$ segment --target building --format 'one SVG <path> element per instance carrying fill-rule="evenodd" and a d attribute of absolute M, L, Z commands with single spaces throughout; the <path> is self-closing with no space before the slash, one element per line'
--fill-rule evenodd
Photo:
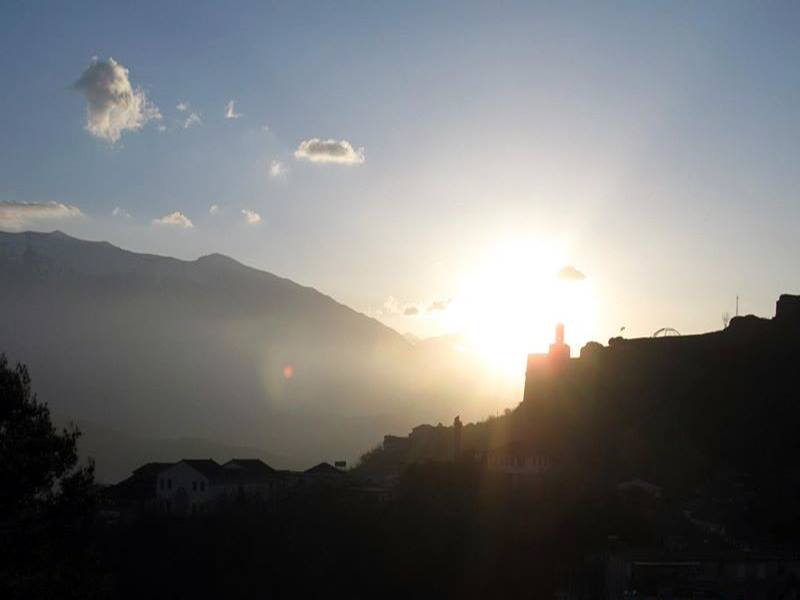
<path fill-rule="evenodd" d="M 178 516 L 200 515 L 221 510 L 244 502 L 267 509 L 274 509 L 282 495 L 299 477 L 298 473 L 275 470 L 261 460 L 236 458 L 221 465 L 212 459 L 184 459 L 175 463 L 148 463 L 136 469 L 130 477 L 108 489 L 105 494 L 103 503 L 106 514 L 129 518 L 148 512 Z"/>
<path fill-rule="evenodd" d="M 211 512 L 214 508 L 213 504 L 230 491 L 233 474 L 211 459 L 183 459 L 177 463 L 167 466 L 159 472 L 156 487 L 156 508 L 158 512 L 180 516 L 201 514 Z"/>
<path fill-rule="evenodd" d="M 572 365 L 577 363 L 578 359 L 571 358 L 571 350 L 569 345 L 565 343 L 565 327 L 560 323 L 556 325 L 554 342 L 549 347 L 549 352 L 545 354 L 528 354 L 525 387 L 523 401 L 532 401 L 538 398 L 543 398 L 550 395 L 554 383 L 563 378 Z"/>
<path fill-rule="evenodd" d="M 302 479 L 304 485 L 338 485 L 344 482 L 346 478 L 346 473 L 342 470 L 337 468 L 327 462 L 323 462 L 304 471 Z"/>
<path fill-rule="evenodd" d="M 101 505 L 106 518 L 113 520 L 121 518 L 128 520 L 144 512 L 153 512 L 156 507 L 156 493 L 159 473 L 173 463 L 157 462 L 151 462 L 135 469 L 130 477 L 113 486 L 109 487 L 101 499 Z"/>
<path fill-rule="evenodd" d="M 487 468 L 491 471 L 508 475 L 512 483 L 516 485 L 528 481 L 533 481 L 551 469 L 552 463 L 548 456 L 539 449 L 535 444 L 529 442 L 515 441 L 508 444 L 490 449 L 487 454 Z"/>

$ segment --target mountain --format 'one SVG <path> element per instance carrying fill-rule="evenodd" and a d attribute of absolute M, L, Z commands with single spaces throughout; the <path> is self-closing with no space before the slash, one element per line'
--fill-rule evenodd
<path fill-rule="evenodd" d="M 477 405 L 479 393 L 457 387 L 448 372 L 439 372 L 429 352 L 421 352 L 397 332 L 319 292 L 216 253 L 191 261 L 125 251 L 106 242 L 88 242 L 60 233 L 0 233 L 0 352 L 29 366 L 37 393 L 60 415 L 112 429 L 135 440 L 203 439 L 210 443 L 258 448 L 266 455 L 289 456 L 293 464 L 355 457 L 379 441 L 385 431 L 402 431 L 417 421 L 451 419 L 461 405 Z M 132 454 L 112 451 L 114 436 L 103 436 L 105 446 L 98 447 L 88 431 L 84 446 L 97 449 L 98 469 L 113 479 L 137 465 Z M 102 455 L 119 457 L 109 464 Z"/>

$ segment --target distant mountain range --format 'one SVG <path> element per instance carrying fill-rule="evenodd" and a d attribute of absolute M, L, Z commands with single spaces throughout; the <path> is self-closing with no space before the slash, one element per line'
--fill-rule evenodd
<path fill-rule="evenodd" d="M 480 411 L 491 392 L 469 382 L 481 376 L 467 359 L 448 355 L 447 345 L 414 344 L 393 330 L 319 292 L 215 253 L 193 261 L 129 252 L 105 242 L 82 241 L 61 233 L 0 233 L 0 352 L 29 366 L 37 393 L 60 415 L 88 424 L 84 446 L 95 451 L 100 477 L 112 480 L 126 475 L 141 455 L 153 458 L 148 440 L 202 439 L 207 447 L 248 447 L 262 450 L 262 456 L 284 456 L 291 466 L 342 458 L 352 460 L 390 431 L 403 431 L 419 421 L 451 419 L 458 412 Z M 118 452 L 124 444 L 142 447 L 142 451 Z M 116 436 L 98 434 L 106 428 L 120 433 Z"/>

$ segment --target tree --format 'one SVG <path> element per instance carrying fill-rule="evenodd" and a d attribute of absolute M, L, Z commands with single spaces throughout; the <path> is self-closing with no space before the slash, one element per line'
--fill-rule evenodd
<path fill-rule="evenodd" d="M 5 355 L 0 355 L 0 531 L 0 595 L 24 597 L 49 596 L 57 590 L 57 596 L 66 597 L 74 595 L 70 589 L 65 589 L 64 573 L 79 573 L 75 563 L 86 543 L 85 527 L 91 514 L 94 482 L 94 468 L 92 462 L 83 468 L 78 464 L 77 441 L 81 433 L 74 426 L 59 432 L 51 423 L 49 408 L 32 393 L 30 375 L 23 364 L 10 369 Z"/>

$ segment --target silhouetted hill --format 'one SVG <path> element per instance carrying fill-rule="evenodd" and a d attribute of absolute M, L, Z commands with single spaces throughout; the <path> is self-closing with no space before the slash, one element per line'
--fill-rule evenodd
<path fill-rule="evenodd" d="M 408 427 L 412 422 L 450 415 L 458 397 L 452 382 L 434 375 L 414 347 L 395 331 L 313 289 L 244 265 L 218 253 L 190 261 L 125 251 L 105 242 L 85 242 L 60 233 L 0 233 L 0 352 L 29 365 L 39 393 L 58 413 L 119 430 L 138 439 L 197 438 L 220 444 L 252 447 L 307 463 L 353 457 L 379 440 L 383 431 Z M 136 464 L 131 460 L 113 466 L 122 475 Z"/>
<path fill-rule="evenodd" d="M 613 338 L 606 347 L 592 341 L 582 349 L 581 356 L 539 376 L 529 371 L 524 402 L 505 416 L 463 426 L 462 454 L 481 460 L 489 450 L 516 441 L 532 443 L 555 463 L 554 476 L 604 489 L 628 480 L 645 480 L 664 488 L 665 496 L 684 509 L 705 512 L 707 521 L 723 523 L 729 532 L 754 542 L 758 536 L 776 543 L 794 540 L 800 533 L 800 512 L 794 500 L 800 495 L 800 445 L 795 429 L 800 421 L 800 384 L 797 377 L 800 353 L 800 297 L 782 295 L 772 320 L 750 316 L 734 318 L 725 330 L 700 335 L 641 339 Z M 407 440 L 388 439 L 384 447 L 365 455 L 361 469 L 365 474 L 378 475 L 402 469 L 404 464 L 422 459 L 449 460 L 452 455 L 452 427 L 416 427 Z"/>

